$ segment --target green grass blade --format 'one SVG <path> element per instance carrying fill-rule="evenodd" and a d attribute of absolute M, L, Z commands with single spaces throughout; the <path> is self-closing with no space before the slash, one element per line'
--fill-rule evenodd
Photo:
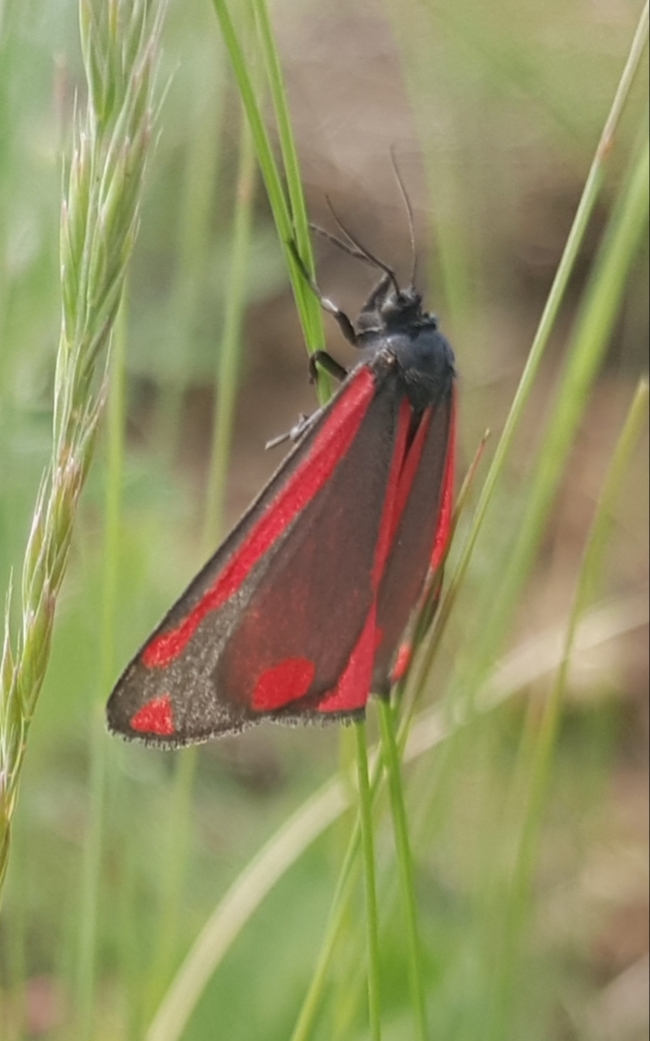
<path fill-rule="evenodd" d="M 310 293 L 287 244 L 295 235 L 292 216 L 279 171 L 257 100 L 245 54 L 225 0 L 212 0 L 232 66 L 242 103 L 249 123 L 257 157 L 279 238 L 283 246 L 306 344 L 311 351 L 320 345 L 312 338 L 312 301 L 307 297 Z"/>
<path fill-rule="evenodd" d="M 548 421 L 542 448 L 515 543 L 510 553 L 491 612 L 485 623 L 472 668 L 473 676 L 468 685 L 472 689 L 477 677 L 484 675 L 501 643 L 517 597 L 530 571 L 559 483 L 563 467 L 598 371 L 620 306 L 630 268 L 635 259 L 648 222 L 648 144 L 647 137 L 633 163 L 630 177 L 622 190 L 607 230 L 576 327 L 554 409 Z"/>
<path fill-rule="evenodd" d="M 284 823 L 241 873 L 219 903 L 167 991 L 146 1033 L 146 1041 L 179 1041 L 208 981 L 251 915 L 270 890 L 308 846 L 348 807 L 348 797 L 341 780 L 337 777 L 324 785 Z"/>
<path fill-rule="evenodd" d="M 359 820 L 352 833 L 341 870 L 332 902 L 332 907 L 312 977 L 289 1041 L 308 1041 L 312 1037 L 319 1009 L 327 982 L 337 943 L 343 929 L 345 921 L 353 896 L 357 880 L 357 873 L 360 832 Z"/>
<path fill-rule="evenodd" d="M 563 299 L 581 246 L 603 183 L 606 167 L 615 142 L 615 137 L 630 90 L 647 45 L 648 33 L 648 3 L 645 2 L 624 68 L 588 174 L 578 207 L 524 370 L 511 406 L 479 499 L 472 524 L 462 547 L 457 567 L 444 593 L 432 634 L 423 672 L 430 668 L 437 644 L 436 632 L 445 625 L 462 587 L 470 561 L 496 490 L 505 472 L 505 466 L 511 450 Z"/>
<path fill-rule="evenodd" d="M 503 945 L 497 965 L 495 995 L 488 1037 L 496 1041 L 505 1035 L 516 961 L 519 937 L 523 930 L 534 872 L 539 832 L 552 771 L 553 757 L 570 666 L 575 646 L 578 629 L 601 572 L 611 526 L 611 519 L 632 453 L 645 427 L 648 410 L 648 383 L 644 379 L 638 386 L 605 478 L 585 547 L 576 589 L 563 643 L 562 657 L 553 687 L 544 707 L 529 768 L 527 803 L 523 823 L 519 831 L 518 851 L 504 927 Z"/>
<path fill-rule="evenodd" d="M 278 130 L 294 231 L 298 250 L 310 273 L 314 275 L 314 265 L 308 219 L 302 185 L 299 162 L 293 134 L 280 62 L 274 38 L 266 0 L 253 0 L 257 21 L 262 50 L 264 56 Z M 311 291 L 306 291 L 304 298 L 309 321 L 310 335 L 309 344 L 321 348 L 324 344 L 324 332 L 320 305 Z"/>
<path fill-rule="evenodd" d="M 362 856 L 365 887 L 368 970 L 368 1005 L 370 1036 L 373 1041 L 381 1041 L 381 979 L 379 945 L 379 932 L 372 811 L 372 798 L 369 780 L 365 722 L 354 723 L 357 758 L 357 774 L 359 790 L 359 800 Z"/>
<path fill-rule="evenodd" d="M 178 214 L 176 239 L 177 243 L 174 277 L 168 304 L 168 322 L 177 344 L 176 356 L 178 360 L 171 371 L 168 367 L 160 377 L 160 387 L 157 408 L 157 428 L 154 443 L 161 447 L 163 457 L 169 465 L 173 464 L 178 450 L 183 416 L 183 406 L 187 393 L 188 354 L 191 346 L 203 290 L 211 242 L 213 199 L 219 196 L 222 179 L 222 158 L 226 145 L 228 128 L 225 123 L 226 93 L 223 74 L 212 72 L 210 80 L 202 78 L 200 86 L 201 95 L 195 99 L 195 107 L 201 107 L 199 124 L 188 142 Z M 217 51 L 214 64 L 219 69 L 221 54 Z"/>
<path fill-rule="evenodd" d="M 418 926 L 418 914 L 414 881 L 414 867 L 409 837 L 408 820 L 405 804 L 401 775 L 400 759 L 395 732 L 395 718 L 392 706 L 387 699 L 379 699 L 379 717 L 381 729 L 382 754 L 388 781 L 402 897 L 405 911 L 409 950 L 412 997 L 416 1022 L 416 1036 L 419 1041 L 429 1041 L 427 1018 L 422 947 Z"/>
<path fill-rule="evenodd" d="M 125 439 L 126 306 L 123 302 L 120 309 L 114 338 L 107 417 L 107 455 L 104 518 L 104 546 L 102 556 L 102 615 L 99 680 L 99 697 L 91 715 L 88 825 L 85 839 L 79 916 L 80 926 L 76 987 L 76 1012 L 81 1036 L 91 1038 L 93 1029 L 93 1012 L 96 989 L 98 926 L 102 864 L 102 849 L 105 813 L 107 750 L 104 711 L 105 692 L 109 689 L 114 671 L 115 643 L 115 623 L 118 607 L 117 577 L 119 570 L 119 546 Z"/>
<path fill-rule="evenodd" d="M 205 513 L 203 542 L 205 551 L 212 551 L 217 544 L 222 527 L 226 477 L 231 448 L 235 406 L 238 388 L 241 352 L 241 337 L 246 299 L 246 282 L 256 181 L 255 155 L 249 126 L 244 121 L 240 138 L 240 153 L 231 254 L 223 334 L 221 339 L 215 383 L 215 408 Z"/>

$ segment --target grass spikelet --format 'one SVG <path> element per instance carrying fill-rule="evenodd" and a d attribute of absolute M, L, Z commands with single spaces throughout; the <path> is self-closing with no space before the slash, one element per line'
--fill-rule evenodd
<path fill-rule="evenodd" d="M 47 668 L 57 600 L 66 569 L 77 506 L 89 467 L 106 394 L 106 380 L 110 342 L 136 234 L 154 113 L 153 95 L 162 7 L 155 8 L 141 0 L 80 0 L 80 33 L 87 88 L 86 104 L 75 104 L 72 153 L 61 212 L 60 235 L 61 328 L 56 360 L 52 428 L 52 453 L 37 494 L 18 594 L 19 623 L 12 637 L 10 623 L 11 591 L 7 601 L 0 679 L 0 891 L 6 874 L 11 823 L 29 730 Z"/>

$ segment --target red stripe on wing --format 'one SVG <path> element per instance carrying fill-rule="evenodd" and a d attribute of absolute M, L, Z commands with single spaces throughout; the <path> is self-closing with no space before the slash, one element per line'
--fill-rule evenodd
<path fill-rule="evenodd" d="M 453 513 L 453 500 L 455 477 L 456 436 L 456 393 L 454 387 L 451 410 L 448 445 L 446 458 L 440 509 L 431 559 L 431 570 L 435 571 L 439 566 L 445 555 L 450 538 Z"/>
<path fill-rule="evenodd" d="M 404 398 L 400 403 L 392 462 L 386 492 L 375 554 L 372 578 L 373 588 L 376 594 L 381 579 L 396 527 L 393 521 L 396 509 L 399 487 L 404 465 L 408 435 L 412 416 L 412 411 L 408 399 Z"/>
<path fill-rule="evenodd" d="M 409 497 L 415 476 L 420 463 L 426 437 L 428 433 L 432 418 L 432 409 L 428 408 L 423 414 L 399 475 L 399 480 L 396 491 L 390 527 L 389 546 L 392 546 L 400 520 Z"/>
<path fill-rule="evenodd" d="M 376 608 L 373 604 L 361 634 L 350 655 L 345 669 L 333 691 L 325 695 L 318 705 L 318 711 L 323 713 L 350 712 L 364 708 L 370 691 L 375 649 L 375 622 Z"/>
<path fill-rule="evenodd" d="M 448 441 L 441 495 L 441 501 L 430 562 L 429 579 L 435 578 L 435 573 L 444 560 L 450 540 L 453 515 L 453 498 L 455 479 L 456 417 L 456 393 L 455 386 L 452 390 L 452 398 Z M 390 676 L 391 683 L 394 684 L 403 679 L 410 667 L 413 655 L 413 645 L 408 638 L 399 647 Z M 421 604 L 426 598 L 426 592 L 421 599 Z"/>
<path fill-rule="evenodd" d="M 400 643 L 400 637 L 406 628 L 413 609 L 419 598 L 434 556 L 437 561 L 448 545 L 450 531 L 453 484 L 453 444 L 450 438 L 452 424 L 453 400 L 451 396 L 442 399 L 424 412 L 410 448 L 398 489 L 395 521 L 388 558 L 385 565 L 377 600 L 377 621 L 385 632 L 376 654 L 372 685 L 376 693 L 387 694 L 397 676 L 392 668 Z M 406 650 L 400 661 L 402 673 L 407 666 Z"/>
<path fill-rule="evenodd" d="M 268 508 L 242 545 L 233 555 L 213 585 L 177 627 L 154 638 L 142 652 L 142 662 L 147 667 L 165 667 L 183 651 L 201 622 L 209 612 L 216 610 L 234 594 L 254 566 L 291 522 L 305 507 L 330 477 L 339 460 L 345 453 L 354 439 L 375 391 L 373 376 L 369 369 L 363 367 L 355 375 L 316 437 L 310 450 L 285 487 L 274 501 L 270 502 Z"/>
<path fill-rule="evenodd" d="M 335 688 L 320 701 L 318 711 L 323 713 L 340 712 L 350 712 L 364 708 L 370 692 L 375 653 L 378 641 L 381 637 L 376 628 L 376 598 L 369 612 L 361 634 L 353 648 L 344 671 Z M 393 454 L 375 552 L 372 575 L 372 586 L 375 598 L 396 526 L 393 524 L 412 413 L 408 399 L 404 398 L 399 409 Z"/>
<path fill-rule="evenodd" d="M 410 666 L 413 654 L 413 648 L 410 643 L 406 642 L 399 647 L 394 667 L 391 673 L 391 682 L 396 683 L 403 678 Z"/>

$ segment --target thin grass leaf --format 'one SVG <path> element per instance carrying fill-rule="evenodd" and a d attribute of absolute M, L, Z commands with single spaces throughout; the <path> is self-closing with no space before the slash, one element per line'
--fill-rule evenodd
<path fill-rule="evenodd" d="M 495 989 L 487 1036 L 496 1039 L 504 1036 L 519 942 L 528 908 L 540 827 L 551 776 L 554 751 L 578 628 L 599 578 L 611 528 L 611 518 L 630 459 L 644 428 L 648 410 L 648 383 L 643 379 L 638 387 L 619 438 L 605 479 L 585 546 L 575 593 L 565 633 L 561 659 L 554 683 L 537 727 L 537 733 L 532 755 L 527 756 L 525 782 L 528 790 L 524 818 L 519 828 L 518 848 L 499 956 L 495 969 Z"/>
<path fill-rule="evenodd" d="M 648 185 L 649 163 L 648 141 L 647 136 L 633 160 L 627 182 L 623 186 L 603 241 L 569 349 L 565 370 L 561 377 L 555 405 L 548 420 L 541 450 L 514 546 L 510 550 L 496 599 L 482 632 L 471 667 L 471 676 L 459 682 L 470 691 L 489 667 L 505 633 L 517 596 L 530 572 L 559 483 L 563 468 L 601 363 L 625 290 L 627 278 L 648 224 Z"/>
<path fill-rule="evenodd" d="M 379 703 L 379 714 L 382 752 L 389 790 L 402 898 L 404 906 L 409 949 L 410 979 L 417 1037 L 421 1041 L 426 1041 L 429 1037 L 427 1017 L 422 945 L 418 925 L 418 913 L 414 881 L 414 866 L 409 835 L 408 822 L 401 775 L 399 750 L 395 732 L 396 721 L 393 709 L 388 699 L 381 699 Z"/>
<path fill-rule="evenodd" d="M 215 383 L 215 404 L 209 472 L 204 521 L 203 543 L 205 551 L 212 550 L 218 540 L 222 528 L 226 478 L 231 449 L 235 407 L 238 388 L 241 356 L 241 336 L 244 320 L 246 277 L 248 265 L 256 184 L 255 154 L 249 126 L 243 120 L 240 134 L 239 153 L 239 166 L 235 195 L 236 200 L 223 333 L 221 339 Z"/>
<path fill-rule="evenodd" d="M 282 72 L 266 0 L 253 0 L 262 50 L 264 56 L 278 130 L 296 245 L 308 271 L 313 278 L 315 272 L 308 219 L 297 151 L 293 134 Z M 310 326 L 309 345 L 324 346 L 324 333 L 321 308 L 315 296 L 301 278 L 305 304 Z"/>
<path fill-rule="evenodd" d="M 511 406 L 479 499 L 472 524 L 461 549 L 459 561 L 444 592 L 425 655 L 427 664 L 422 668 L 425 673 L 431 667 L 437 643 L 436 630 L 444 627 L 456 601 L 489 509 L 504 473 L 514 440 L 559 312 L 582 243 L 604 180 L 606 167 L 616 143 L 616 134 L 632 85 L 646 49 L 648 37 L 648 2 L 643 7 L 626 62 L 607 118 L 601 134 L 567 241 L 533 341 L 529 355 Z"/>
<path fill-rule="evenodd" d="M 310 297 L 310 291 L 288 245 L 295 235 L 294 220 L 260 109 L 242 45 L 225 0 L 212 0 L 236 79 L 241 99 L 251 130 L 252 137 L 274 220 L 284 252 L 307 347 L 311 352 L 322 345 L 322 340 L 315 340 L 313 334 L 313 303 Z"/>
<path fill-rule="evenodd" d="M 357 778 L 359 793 L 360 833 L 366 904 L 366 932 L 368 967 L 367 973 L 369 1030 L 372 1041 L 381 1041 L 382 1030 L 381 1023 L 381 972 L 379 938 L 379 924 L 375 870 L 374 831 L 372 813 L 372 794 L 369 779 L 366 729 L 365 721 L 353 724 L 356 741 L 357 763 Z"/>
<path fill-rule="evenodd" d="M 81 1035 L 91 1036 L 96 989 L 98 937 L 101 932 L 98 926 L 105 813 L 106 782 L 108 749 L 106 745 L 103 703 L 104 693 L 109 687 L 113 671 L 115 651 L 115 622 L 118 606 L 117 589 L 120 531 L 121 501 L 124 462 L 125 430 L 126 304 L 122 301 L 112 345 L 109 402 L 107 412 L 107 464 L 105 488 L 102 593 L 102 616 L 98 689 L 100 694 L 91 717 L 88 825 L 84 843 L 79 920 L 80 924 L 76 971 L 76 1015 Z"/>
<path fill-rule="evenodd" d="M 177 358 L 186 358 L 191 344 L 204 285 L 210 250 L 213 200 L 220 197 L 227 135 L 226 114 L 226 83 L 221 67 L 222 52 L 218 48 L 215 57 L 215 69 L 211 69 L 207 80 L 205 73 L 195 88 L 194 107 L 199 110 L 195 118 L 199 120 L 199 127 L 188 140 L 177 223 L 177 241 L 174 280 L 169 299 L 169 323 L 178 345 Z M 179 446 L 183 407 L 188 387 L 183 375 L 185 368 L 178 364 L 178 372 L 168 373 L 160 386 L 155 443 L 162 445 L 162 454 L 170 464 L 175 459 Z"/>

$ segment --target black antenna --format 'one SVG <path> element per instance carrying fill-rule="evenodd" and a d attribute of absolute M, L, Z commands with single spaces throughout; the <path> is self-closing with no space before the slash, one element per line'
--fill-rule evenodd
<path fill-rule="evenodd" d="M 309 228 L 324 238 L 351 257 L 358 259 L 375 267 L 375 263 L 363 252 L 351 246 L 320 226 L 310 222 Z"/>
<path fill-rule="evenodd" d="M 346 237 L 358 253 L 370 263 L 385 273 L 392 283 L 397 296 L 400 297 L 400 288 L 394 271 L 386 264 L 380 260 L 359 242 L 344 225 L 335 210 L 328 196 L 326 196 L 326 201 L 334 219 L 338 227 Z M 345 244 L 341 243 L 345 250 Z"/>
<path fill-rule="evenodd" d="M 417 258 L 415 237 L 413 213 L 412 207 L 404 184 L 398 167 L 394 145 L 390 150 L 392 166 L 406 211 L 407 215 L 412 255 L 412 263 L 411 290 L 415 287 L 417 264 Z"/>

